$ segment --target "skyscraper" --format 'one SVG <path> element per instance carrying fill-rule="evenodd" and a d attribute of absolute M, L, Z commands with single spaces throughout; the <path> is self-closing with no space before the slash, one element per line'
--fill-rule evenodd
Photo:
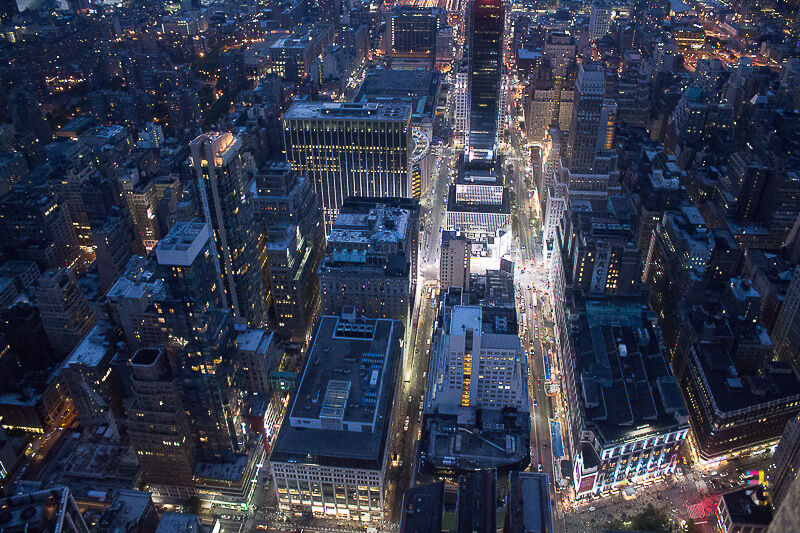
<path fill-rule="evenodd" d="M 469 150 L 471 157 L 492 157 L 496 147 L 502 63 L 503 59 L 502 49 L 504 20 L 502 0 L 474 0 L 469 7 L 469 85 L 470 97 Z"/>
<path fill-rule="evenodd" d="M 594 40 L 604 37 L 610 30 L 612 10 L 609 7 L 602 3 L 594 3 L 591 7 L 590 15 L 589 30 L 591 39 Z"/>
<path fill-rule="evenodd" d="M 249 162 L 243 152 L 242 141 L 230 133 L 211 133 L 199 136 L 191 142 L 191 164 L 196 174 L 196 183 L 205 220 L 212 228 L 215 244 L 213 256 L 227 302 L 237 318 L 246 319 L 251 326 L 258 327 L 266 322 L 264 278 L 258 263 L 258 237 L 254 220 L 251 186 L 253 179 Z"/>
<path fill-rule="evenodd" d="M 411 107 L 407 105 L 303 102 L 293 104 L 284 116 L 284 137 L 286 154 L 292 168 L 312 179 L 315 191 L 321 200 L 327 233 L 331 230 L 341 205 L 347 197 L 412 197 L 412 183 L 409 161 L 412 152 Z"/>
<path fill-rule="evenodd" d="M 612 100 L 605 100 L 605 74 L 601 65 L 589 64 L 582 64 L 579 70 L 576 85 L 575 98 L 567 148 L 568 169 L 574 174 L 588 174 L 597 172 L 597 154 L 603 150 L 612 148 L 616 109 L 616 105 Z"/>
<path fill-rule="evenodd" d="M 128 410 L 129 423 L 128 434 L 136 451 L 144 482 L 151 486 L 156 485 L 155 491 L 160 497 L 169 496 L 180 499 L 189 498 L 194 492 L 193 474 L 194 462 L 194 450 L 188 423 L 179 390 L 163 349 L 148 348 L 138 350 L 130 360 L 134 402 Z"/>
<path fill-rule="evenodd" d="M 256 192 L 254 200 L 258 208 L 258 216 L 265 238 L 264 250 L 271 294 L 272 315 L 278 333 L 301 344 L 306 342 L 320 299 L 317 271 L 324 252 L 325 240 L 319 201 L 308 178 L 290 169 L 289 163 L 283 161 L 260 170 L 256 174 Z"/>

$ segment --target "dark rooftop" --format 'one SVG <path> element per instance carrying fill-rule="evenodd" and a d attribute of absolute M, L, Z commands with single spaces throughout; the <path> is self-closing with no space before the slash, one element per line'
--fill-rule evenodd
<path fill-rule="evenodd" d="M 688 414 L 679 392 L 677 382 L 670 372 L 659 345 L 658 338 L 649 323 L 643 320 L 640 327 L 600 325 L 590 326 L 586 317 L 582 315 L 576 345 L 577 352 L 576 371 L 577 386 L 581 392 L 587 425 L 596 430 L 606 442 L 622 441 L 655 430 L 660 430 L 687 423 Z"/>
<path fill-rule="evenodd" d="M 314 337 L 297 391 L 291 401 L 287 421 L 283 424 L 273 451 L 273 460 L 288 460 L 305 461 L 310 454 L 323 464 L 327 460 L 340 466 L 350 460 L 379 469 L 388 429 L 388 421 L 395 391 L 397 364 L 400 354 L 399 340 L 402 336 L 401 322 L 384 319 L 372 320 L 326 316 L 321 319 Z"/>

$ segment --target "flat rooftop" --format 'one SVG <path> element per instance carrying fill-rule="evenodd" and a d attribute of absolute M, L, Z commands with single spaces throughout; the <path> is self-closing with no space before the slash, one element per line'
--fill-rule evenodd
<path fill-rule="evenodd" d="M 400 322 L 386 319 L 374 320 L 326 316 L 321 319 L 313 340 L 297 390 L 291 401 L 287 421 L 282 426 L 272 454 L 273 461 L 295 461 L 304 462 L 310 454 L 323 464 L 341 465 L 349 459 L 370 468 L 381 469 L 397 378 L 397 367 L 401 353 L 399 345 L 403 329 Z"/>
<path fill-rule="evenodd" d="M 688 413 L 680 397 L 676 380 L 671 374 L 660 348 L 658 339 L 648 322 L 643 321 L 635 329 L 629 326 L 589 325 L 586 315 L 582 315 L 576 345 L 576 385 L 581 394 L 585 415 L 586 425 L 594 429 L 605 444 L 624 441 L 688 424 Z"/>
<path fill-rule="evenodd" d="M 412 110 L 410 105 L 404 104 L 351 103 L 298 102 L 294 102 L 284 116 L 284 120 L 350 120 L 398 122 L 409 123 Z"/>
<path fill-rule="evenodd" d="M 100 365 L 107 354 L 115 349 L 108 338 L 112 328 L 110 324 L 103 321 L 98 321 L 95 325 L 66 359 L 61 368 L 67 368 L 74 365 L 96 366 Z"/>
<path fill-rule="evenodd" d="M 769 362 L 757 375 L 744 376 L 737 373 L 728 351 L 723 344 L 712 342 L 703 342 L 694 344 L 701 371 L 711 393 L 713 404 L 724 414 L 746 409 L 766 408 L 768 404 L 795 401 L 800 397 L 800 381 L 788 363 L 778 362 Z"/>

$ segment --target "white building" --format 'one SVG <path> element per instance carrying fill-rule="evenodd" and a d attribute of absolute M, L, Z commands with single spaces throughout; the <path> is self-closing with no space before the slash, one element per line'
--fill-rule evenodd
<path fill-rule="evenodd" d="M 449 318 L 449 323 L 437 338 L 435 347 L 431 353 L 431 371 L 434 383 L 429 380 L 429 387 L 434 384 L 433 390 L 428 391 L 429 407 L 443 413 L 457 413 L 460 407 L 478 407 L 486 409 L 499 409 L 511 407 L 524 411 L 528 411 L 527 378 L 527 358 L 514 328 L 516 319 L 514 308 L 507 308 L 508 313 L 502 314 L 502 308 L 485 308 L 481 306 L 459 306 L 453 308 Z"/>
<path fill-rule="evenodd" d="M 612 11 L 610 8 L 602 4 L 594 4 L 591 6 L 589 27 L 590 37 L 593 40 L 599 39 L 606 35 L 609 32 L 611 23 Z"/>

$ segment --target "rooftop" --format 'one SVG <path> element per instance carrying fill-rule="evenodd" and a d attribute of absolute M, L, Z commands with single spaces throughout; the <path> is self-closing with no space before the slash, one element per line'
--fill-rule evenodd
<path fill-rule="evenodd" d="M 580 390 L 585 414 L 586 425 L 594 429 L 606 444 L 640 438 L 646 434 L 684 425 L 688 420 L 688 413 L 681 399 L 676 379 L 672 376 L 659 344 L 658 338 L 649 322 L 642 320 L 636 328 L 628 326 L 590 325 L 585 315 L 581 315 L 579 332 L 576 345 L 577 356 L 576 361 L 576 386 Z"/>
<path fill-rule="evenodd" d="M 301 120 L 305 119 L 328 120 L 336 119 L 347 120 L 376 121 L 383 121 L 409 123 L 411 116 L 411 106 L 402 104 L 351 103 L 301 102 L 294 102 L 284 116 L 284 120 Z"/>
<path fill-rule="evenodd" d="M 109 338 L 112 328 L 110 323 L 103 321 L 98 321 L 94 326 L 67 358 L 64 362 L 61 368 L 68 368 L 75 365 L 96 366 L 100 365 L 108 354 L 115 350 L 115 346 L 111 344 Z"/>
<path fill-rule="evenodd" d="M 788 363 L 776 362 L 769 362 L 755 375 L 748 376 L 738 374 L 731 359 L 728 349 L 722 343 L 712 342 L 701 342 L 694 345 L 697 362 L 712 396 L 711 400 L 720 412 L 727 413 L 756 408 L 777 402 L 786 403 L 800 400 L 800 381 Z"/>
<path fill-rule="evenodd" d="M 509 533 L 552 533 L 553 528 L 548 474 L 543 473 L 523 472 L 511 472 L 509 476 L 508 516 L 506 521 L 510 524 Z"/>
<path fill-rule="evenodd" d="M 209 240 L 210 232 L 207 224 L 198 222 L 178 222 L 163 239 L 158 242 L 155 247 L 157 260 L 160 265 L 179 266 L 190 266 L 194 260 Z"/>
<path fill-rule="evenodd" d="M 304 460 L 309 455 L 338 464 L 349 459 L 376 469 L 380 469 L 388 430 L 389 415 L 395 392 L 395 372 L 400 353 L 399 341 L 402 335 L 402 327 L 399 322 L 385 319 L 371 320 L 348 317 L 325 316 L 321 319 L 313 340 L 299 385 L 290 405 L 288 423 L 283 424 L 273 451 L 273 460 Z"/>

